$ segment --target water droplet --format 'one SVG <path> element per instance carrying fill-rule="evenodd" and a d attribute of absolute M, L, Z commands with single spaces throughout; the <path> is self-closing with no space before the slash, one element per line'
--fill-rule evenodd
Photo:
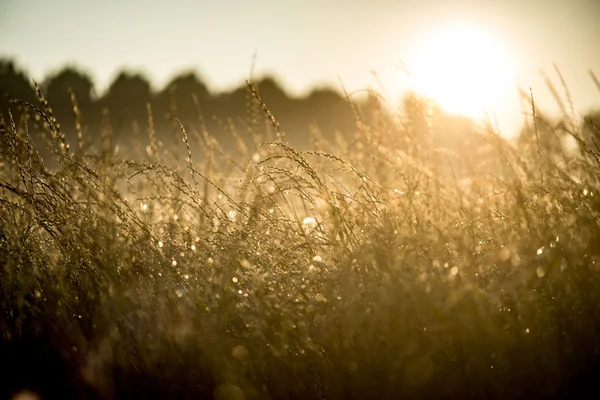
<path fill-rule="evenodd" d="M 177 297 L 181 298 L 183 296 L 183 292 L 179 289 L 178 288 L 175 292 L 175 293 L 177 296 Z"/>
<path fill-rule="evenodd" d="M 232 348 L 231 353 L 233 357 L 241 361 L 246 360 L 249 354 L 247 349 L 242 345 L 237 345 Z"/>
<path fill-rule="evenodd" d="M 501 250 L 500 248 L 499 254 L 498 256 L 501 261 L 506 261 L 510 258 L 511 254 L 510 250 L 508 248 L 504 247 Z"/>
<path fill-rule="evenodd" d="M 546 272 L 544 268 L 540 266 L 540 267 L 537 268 L 536 273 L 539 278 L 541 278 L 545 276 Z"/>
<path fill-rule="evenodd" d="M 177 262 L 174 258 L 171 262 L 172 266 L 177 266 Z"/>
<path fill-rule="evenodd" d="M 511 263 L 513 267 L 518 267 L 521 263 L 521 258 L 519 255 L 515 254 L 511 257 Z"/>
<path fill-rule="evenodd" d="M 237 217 L 237 212 L 235 210 L 231 210 L 228 212 L 228 216 L 230 220 L 235 221 Z"/>
<path fill-rule="evenodd" d="M 238 278 L 237 277 L 233 277 L 232 280 L 232 282 L 237 283 L 238 282 Z"/>
<path fill-rule="evenodd" d="M 162 248 L 163 246 L 163 242 L 161 241 L 158 242 L 158 247 Z"/>
<path fill-rule="evenodd" d="M 454 266 L 456 267 L 452 267 L 451 269 L 451 273 L 453 276 L 458 274 L 459 269 L 457 268 L 459 267 Z"/>
<path fill-rule="evenodd" d="M 315 262 L 319 263 L 323 262 L 323 260 L 321 256 L 317 255 L 315 255 L 312 260 Z"/>
<path fill-rule="evenodd" d="M 304 229 L 307 233 L 313 229 L 317 226 L 316 220 L 314 218 L 310 217 L 306 217 L 303 221 L 303 223 L 302 224 Z"/>
<path fill-rule="evenodd" d="M 540 247 L 537 251 L 537 255 L 541 255 L 543 253 L 544 249 L 543 246 L 541 249 Z"/>
<path fill-rule="evenodd" d="M 318 293 L 319 294 L 315 295 L 315 300 L 318 302 L 325 302 L 326 300 L 326 299 L 322 294 Z"/>

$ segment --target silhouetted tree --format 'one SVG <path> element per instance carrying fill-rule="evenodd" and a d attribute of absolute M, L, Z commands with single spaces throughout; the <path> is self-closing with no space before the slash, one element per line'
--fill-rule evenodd
<path fill-rule="evenodd" d="M 176 117 L 183 121 L 198 121 L 197 116 L 197 107 L 193 100 L 195 96 L 202 110 L 203 114 L 211 114 L 213 110 L 211 110 L 211 95 L 206 85 L 200 81 L 197 75 L 192 72 L 177 76 L 171 80 L 159 94 L 155 104 L 162 109 L 170 111 L 168 117 Z"/>
<path fill-rule="evenodd" d="M 121 133 L 130 132 L 133 121 L 137 121 L 142 127 L 148 120 L 147 110 L 147 105 L 152 99 L 152 95 L 150 85 L 147 79 L 139 74 L 134 74 L 125 72 L 121 72 L 113 82 L 106 93 L 99 102 L 102 109 L 108 109 L 110 112 L 110 120 L 113 131 L 118 137 Z"/>
<path fill-rule="evenodd" d="M 17 99 L 29 102 L 35 104 L 37 103 L 37 97 L 31 81 L 24 73 L 16 68 L 14 62 L 7 60 L 0 60 L 0 110 L 6 121 L 9 107 L 14 117 L 17 120 L 24 106 L 9 103 L 9 99 Z"/>
<path fill-rule="evenodd" d="M 95 96 L 93 84 L 90 77 L 71 67 L 67 67 L 57 73 L 46 78 L 43 86 L 45 90 L 45 96 L 51 107 L 64 132 L 68 135 L 74 131 L 75 125 L 75 121 L 74 106 L 71 97 L 71 93 L 73 93 L 79 110 L 80 122 L 84 125 L 90 124 L 97 125 L 98 118 L 95 108 Z"/>
<path fill-rule="evenodd" d="M 356 123 L 350 104 L 333 89 L 322 88 L 312 91 L 304 100 L 297 111 L 310 119 L 306 122 L 315 122 L 326 136 L 331 136 L 335 130 L 339 130 L 345 133 L 349 133 L 355 129 Z"/>
<path fill-rule="evenodd" d="M 290 112 L 295 112 L 291 108 L 291 100 L 278 82 L 273 77 L 267 77 L 258 82 L 257 87 L 259 95 L 274 115 L 284 120 Z"/>

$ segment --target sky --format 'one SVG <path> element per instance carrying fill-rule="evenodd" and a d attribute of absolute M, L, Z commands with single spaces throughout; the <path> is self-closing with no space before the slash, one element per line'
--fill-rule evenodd
<path fill-rule="evenodd" d="M 418 79 L 429 81 L 428 94 L 442 98 L 448 106 L 463 104 L 460 96 L 473 93 L 490 83 L 488 97 L 504 103 L 493 110 L 508 130 L 522 119 L 523 106 L 517 94 L 517 86 L 532 91 L 541 110 L 557 111 L 539 71 L 544 71 L 561 88 L 552 64 L 557 63 L 569 87 L 577 110 L 585 112 L 594 107 L 600 108 L 600 93 L 588 75 L 590 69 L 600 76 L 600 0 L 252 0 L 172 0 L 166 1 L 144 0 L 97 1 L 69 0 L 0 0 L 0 57 L 11 57 L 32 77 L 39 80 L 66 65 L 76 66 L 92 76 L 100 94 L 122 68 L 143 72 L 158 90 L 176 73 L 192 69 L 215 91 L 232 89 L 248 77 L 256 53 L 255 75 L 273 74 L 290 94 L 301 95 L 318 86 L 344 87 L 349 91 L 371 88 L 387 92 L 392 101 L 398 100 L 404 91 L 418 86 L 416 69 L 429 72 Z M 485 75 L 471 92 L 455 85 L 489 67 L 506 64 L 511 76 Z M 469 27 L 463 38 L 473 47 L 455 49 L 441 38 L 452 36 L 457 27 Z M 469 64 L 452 65 L 452 55 L 462 51 L 469 53 Z M 451 47 L 445 58 L 431 56 Z M 470 38 L 481 36 L 490 40 L 470 43 Z M 440 88 L 454 80 L 454 86 Z M 405 73 L 401 66 L 406 66 L 411 74 Z"/>

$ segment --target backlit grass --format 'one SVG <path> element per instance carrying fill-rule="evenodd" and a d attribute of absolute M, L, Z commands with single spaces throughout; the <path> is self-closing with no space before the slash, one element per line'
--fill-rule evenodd
<path fill-rule="evenodd" d="M 346 398 L 518 398 L 577 397 L 594 388 L 600 348 L 600 151 L 589 138 L 600 133 L 597 127 L 566 122 L 561 129 L 552 128 L 537 112 L 533 98 L 528 124 L 517 144 L 507 142 L 489 126 L 470 129 L 452 137 L 444 136 L 447 120 L 433 118 L 425 103 L 410 97 L 403 113 L 368 116 L 356 105 L 356 128 L 330 143 L 310 128 L 313 150 L 304 152 L 287 145 L 285 132 L 255 91 L 249 89 L 266 118 L 247 132 L 234 132 L 238 149 L 224 149 L 207 130 L 178 124 L 181 149 L 158 147 L 153 130 L 136 136 L 137 156 L 115 154 L 108 125 L 102 131 L 100 147 L 88 147 L 82 131 L 62 133 L 49 109 L 30 108 L 19 121 L 5 115 L 2 131 L 2 166 L 0 178 L 0 320 L 4 375 L 0 378 L 6 397 L 26 388 L 44 398 L 96 396 L 102 398 L 331 399 Z M 44 122 L 42 135 L 31 128 L 34 116 Z M 576 147 L 563 149 L 562 138 L 569 138 Z M 78 145 L 68 147 L 71 136 Z"/>

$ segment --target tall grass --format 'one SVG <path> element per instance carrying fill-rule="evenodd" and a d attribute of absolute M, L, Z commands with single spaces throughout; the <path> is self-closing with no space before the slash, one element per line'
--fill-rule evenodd
<path fill-rule="evenodd" d="M 446 148 L 444 120 L 434 118 L 426 103 L 409 97 L 406 113 L 365 115 L 365 110 L 355 105 L 356 130 L 329 142 L 312 127 L 313 151 L 300 151 L 287 144 L 285 130 L 249 84 L 252 120 L 247 133 L 232 130 L 238 150 L 227 150 L 203 126 L 200 109 L 198 126 L 184 126 L 175 119 L 181 149 L 162 148 L 157 146 L 150 107 L 148 139 L 136 132 L 137 159 L 118 157 L 111 142 L 110 118 L 107 113 L 100 152 L 91 149 L 78 126 L 76 151 L 72 151 L 39 90 L 42 109 L 29 105 L 19 121 L 5 115 L 2 131 L 2 166 L 0 178 L 0 310 L 2 395 L 9 396 L 26 388 L 44 397 L 277 399 L 394 398 L 520 398 L 577 397 L 594 388 L 600 353 L 600 151 L 586 137 L 600 134 L 596 127 L 553 128 L 540 115 L 531 96 L 532 113 L 518 145 L 508 142 L 490 126 L 463 133 L 453 151 Z M 29 127 L 34 116 L 43 122 L 43 140 L 53 162 L 43 161 Z M 574 137 L 578 152 L 563 150 L 560 137 Z M 76 117 L 80 112 L 72 95 Z M 178 163 L 179 151 L 187 160 Z"/>

